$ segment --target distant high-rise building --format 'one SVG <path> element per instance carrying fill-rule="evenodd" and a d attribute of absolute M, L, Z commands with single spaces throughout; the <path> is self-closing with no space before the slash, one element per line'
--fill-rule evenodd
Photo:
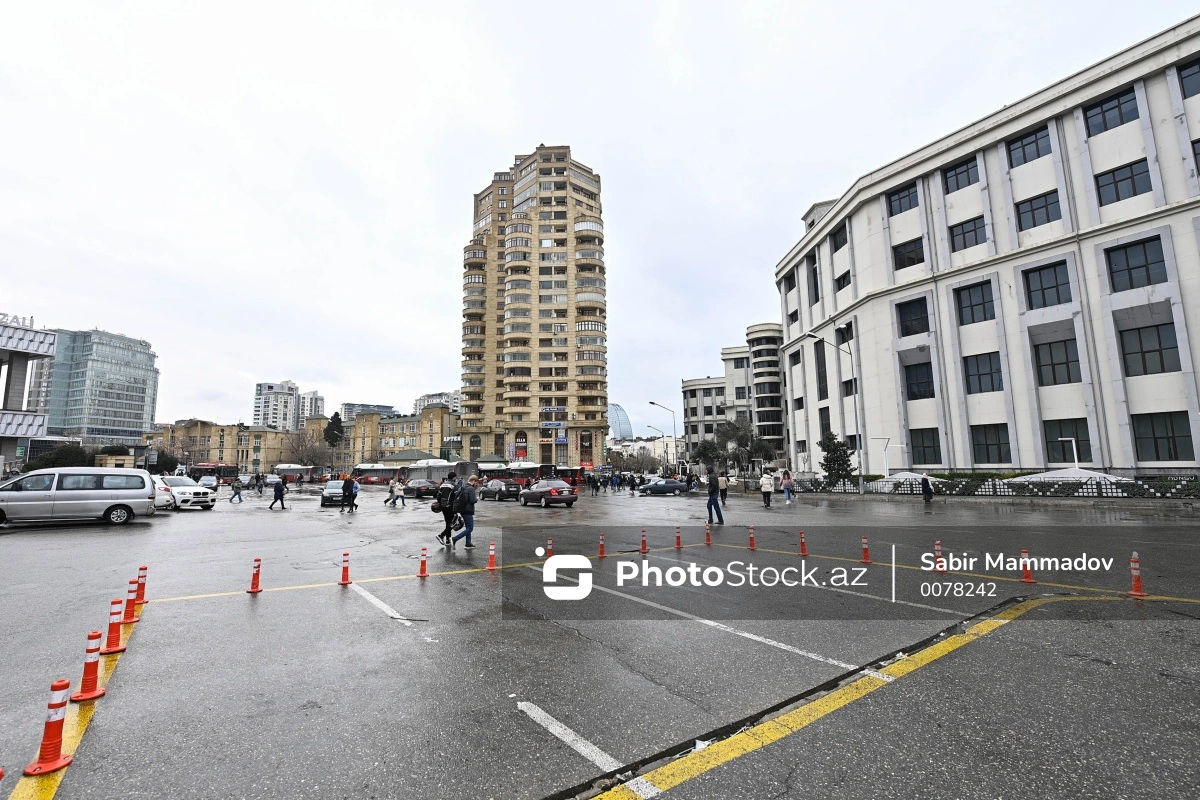
<path fill-rule="evenodd" d="M 390 417 L 399 415 L 396 409 L 392 405 L 348 403 L 341 404 L 340 416 L 343 421 L 348 421 L 353 420 L 358 413 L 371 412 Z"/>
<path fill-rule="evenodd" d="M 427 406 L 436 403 L 441 403 L 446 405 L 456 414 L 461 411 L 461 407 L 462 395 L 461 391 L 453 391 L 427 394 L 420 396 L 414 403 L 413 413 L 418 414 Z"/>
<path fill-rule="evenodd" d="M 140 444 L 144 434 L 152 429 L 156 406 L 159 371 L 155 366 L 156 355 L 147 341 L 99 330 L 71 331 L 55 330 L 56 338 L 54 358 L 33 362 L 27 406 L 47 415 L 47 434 L 59 436 L 78 437 L 88 446 Z"/>
<path fill-rule="evenodd" d="M 298 428 L 305 428 L 305 418 L 313 416 L 324 416 L 325 401 L 324 397 L 320 395 L 318 391 L 314 390 L 299 395 L 299 405 Z"/>
<path fill-rule="evenodd" d="M 255 388 L 253 424 L 257 426 L 265 426 L 288 432 L 298 430 L 300 418 L 300 395 L 298 385 L 288 380 L 275 383 L 258 383 Z"/>
<path fill-rule="evenodd" d="M 464 249 L 463 364 L 462 436 L 465 451 L 472 461 L 481 455 L 499 454 L 509 459 L 588 468 L 603 462 L 608 422 L 606 322 L 607 307 L 600 178 L 592 169 L 573 159 L 569 147 L 539 145 L 532 153 L 517 156 L 511 170 L 497 173 L 474 197 L 472 239 Z M 500 298 L 491 289 L 499 283 L 505 288 Z"/>

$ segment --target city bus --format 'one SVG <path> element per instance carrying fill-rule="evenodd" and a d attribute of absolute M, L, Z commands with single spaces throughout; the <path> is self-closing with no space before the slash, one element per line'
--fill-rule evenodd
<path fill-rule="evenodd" d="M 301 480 L 305 483 L 321 482 L 330 470 L 326 467 L 311 466 L 296 464 L 279 464 L 271 471 L 277 475 L 286 483 L 294 483 Z"/>
<path fill-rule="evenodd" d="M 473 474 L 477 474 L 479 467 L 475 462 L 463 461 L 452 462 L 442 459 L 426 459 L 415 462 L 412 466 L 399 468 L 400 478 L 406 482 L 415 479 L 423 479 L 439 484 L 450 472 L 454 472 L 458 478 L 464 479 Z"/>
<path fill-rule="evenodd" d="M 220 484 L 231 484 L 238 475 L 238 466 L 221 463 L 206 462 L 191 465 L 188 471 L 188 476 L 197 481 L 204 476 L 215 476 Z"/>
<path fill-rule="evenodd" d="M 508 465 L 507 477 L 517 482 L 523 487 L 527 487 L 540 480 L 548 480 L 558 478 L 559 474 L 556 466 L 552 464 L 539 464 L 531 462 L 513 462 Z"/>
<path fill-rule="evenodd" d="M 363 463 L 355 466 L 352 473 L 362 484 L 386 484 L 397 476 L 398 468 L 379 463 Z"/>
<path fill-rule="evenodd" d="M 580 467 L 557 467 L 556 469 L 558 478 L 573 486 L 580 486 L 583 481 L 584 470 Z"/>

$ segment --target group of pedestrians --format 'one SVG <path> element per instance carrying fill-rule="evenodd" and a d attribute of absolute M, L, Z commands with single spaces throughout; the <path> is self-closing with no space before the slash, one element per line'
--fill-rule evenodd
<path fill-rule="evenodd" d="M 459 540 L 465 539 L 465 548 L 474 549 L 472 534 L 474 527 L 475 507 L 478 501 L 476 489 L 480 481 L 478 475 L 473 475 L 464 481 L 451 471 L 438 488 L 435 501 L 435 510 L 443 515 L 445 525 L 444 530 L 435 537 L 443 547 L 455 548 Z"/>

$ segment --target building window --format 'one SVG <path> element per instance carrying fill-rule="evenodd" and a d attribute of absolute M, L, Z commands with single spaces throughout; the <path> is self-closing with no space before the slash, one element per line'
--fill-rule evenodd
<path fill-rule="evenodd" d="M 1024 231 L 1061 219 L 1060 206 L 1057 191 L 1053 191 L 1046 194 L 1016 203 L 1019 230 Z"/>
<path fill-rule="evenodd" d="M 935 465 L 941 463 L 940 440 L 938 428 L 927 428 L 923 429 L 909 429 L 910 450 L 913 465 Z"/>
<path fill-rule="evenodd" d="M 943 169 L 945 193 L 949 194 L 973 184 L 979 181 L 977 158 L 972 156 L 957 164 Z"/>
<path fill-rule="evenodd" d="M 991 320 L 995 318 L 994 306 L 991 282 L 986 281 L 955 290 L 960 326 Z"/>
<path fill-rule="evenodd" d="M 1167 275 L 1161 241 L 1157 238 L 1105 250 L 1113 292 L 1119 292 L 1154 284 L 1167 283 Z"/>
<path fill-rule="evenodd" d="M 950 226 L 951 248 L 953 253 L 964 249 L 981 244 L 987 241 L 984 217 L 980 217 Z"/>
<path fill-rule="evenodd" d="M 712 434 L 714 431 L 714 423 L 705 423 L 703 427 L 704 427 L 704 434 Z"/>
<path fill-rule="evenodd" d="M 818 396 L 818 400 L 823 400 L 828 399 L 828 383 L 826 359 L 823 341 L 816 341 L 813 346 L 814 350 L 814 360 L 817 382 Z"/>
<path fill-rule="evenodd" d="M 746 399 L 746 387 L 742 387 L 738 386 L 740 387 L 735 387 L 735 400 L 742 400 Z"/>
<path fill-rule="evenodd" d="M 783 285 L 785 292 L 789 292 L 795 289 L 796 285 L 795 274 L 790 270 L 784 277 Z"/>
<path fill-rule="evenodd" d="M 831 247 L 833 252 L 837 252 L 847 244 L 848 236 L 846 225 L 844 223 L 831 234 Z"/>
<path fill-rule="evenodd" d="M 935 387 L 931 362 L 923 362 L 915 364 L 905 365 L 904 369 L 906 400 L 930 399 L 935 397 Z"/>
<path fill-rule="evenodd" d="M 893 257 L 894 269 L 898 270 L 924 263 L 923 246 L 923 240 L 919 238 L 893 246 Z"/>
<path fill-rule="evenodd" d="M 704 406 L 702 410 L 702 415 L 707 417 L 708 416 L 713 416 L 713 406 Z"/>
<path fill-rule="evenodd" d="M 889 216 L 894 216 L 903 212 L 918 207 L 918 194 L 916 182 L 891 192 L 887 196 L 889 211 Z"/>
<path fill-rule="evenodd" d="M 1049 386 L 1081 382 L 1080 367 L 1076 340 L 1073 338 L 1065 340 L 1034 345 L 1034 354 L 1039 386 Z"/>
<path fill-rule="evenodd" d="M 847 288 L 851 282 L 851 276 L 849 270 L 835 279 L 835 292 Z"/>
<path fill-rule="evenodd" d="M 712 388 L 703 388 L 701 394 L 702 397 L 712 397 Z"/>
<path fill-rule="evenodd" d="M 810 305 L 816 304 L 820 299 L 820 278 L 818 268 L 816 262 L 815 255 L 811 255 L 807 258 L 808 264 L 808 281 Z"/>
<path fill-rule="evenodd" d="M 835 329 L 835 343 L 839 345 L 848 343 L 854 339 L 854 330 L 852 321 L 844 325 Z"/>
<path fill-rule="evenodd" d="M 1010 169 L 1051 154 L 1052 150 L 1047 125 L 1019 137 L 1008 141 L 1007 146 L 1009 155 Z"/>
<path fill-rule="evenodd" d="M 1065 262 L 1050 265 L 1024 271 L 1028 309 L 1035 309 L 1067 303 L 1071 301 L 1069 275 Z"/>
<path fill-rule="evenodd" d="M 842 381 L 842 397 L 852 396 L 857 394 L 857 383 L 856 379 L 850 379 L 848 380 Z"/>
<path fill-rule="evenodd" d="M 1007 424 L 993 424 L 991 425 L 975 425 L 970 427 L 972 441 L 973 459 L 976 464 L 1007 464 L 1011 462 L 1011 455 L 1008 435 Z"/>
<path fill-rule="evenodd" d="M 804 406 L 804 398 L 800 397 L 793 400 L 793 410 L 803 410 Z"/>
<path fill-rule="evenodd" d="M 1047 463 L 1072 463 L 1076 460 L 1071 441 L 1059 441 L 1063 438 L 1075 440 L 1078 462 L 1088 462 L 1092 460 L 1087 420 L 1083 418 L 1071 419 L 1049 420 L 1044 421 L 1044 429 L 1047 458 Z"/>
<path fill-rule="evenodd" d="M 1147 161 L 1144 159 L 1098 175 L 1095 179 L 1099 195 L 1099 205 L 1103 206 L 1152 191 Z"/>
<path fill-rule="evenodd" d="M 797 366 L 801 360 L 801 350 L 796 351 L 788 355 L 788 366 L 793 367 Z"/>
<path fill-rule="evenodd" d="M 697 435 L 699 430 L 698 424 L 690 424 L 690 433 L 693 435 Z"/>
<path fill-rule="evenodd" d="M 1200 94 L 1200 59 L 1182 65 L 1178 69 L 1182 93 L 1184 99 Z"/>
<path fill-rule="evenodd" d="M 901 336 L 909 336 L 930 331 L 926 299 L 922 297 L 911 301 L 900 303 L 896 306 L 899 322 Z"/>
<path fill-rule="evenodd" d="M 1120 331 L 1124 367 L 1126 377 L 1181 371 L 1175 329 L 1173 323 L 1167 323 L 1140 328 Z"/>
<path fill-rule="evenodd" d="M 830 410 L 829 407 L 823 407 L 819 409 L 819 426 L 821 435 L 823 436 L 827 433 L 831 432 Z"/>
<path fill-rule="evenodd" d="M 1194 453 L 1187 411 L 1177 411 L 1132 415 L 1137 456 L 1138 461 L 1194 461 Z"/>
<path fill-rule="evenodd" d="M 798 323 L 798 311 L 792 311 L 787 315 L 788 324 L 790 325 Z"/>
<path fill-rule="evenodd" d="M 983 393 L 1003 390 L 1003 383 L 1000 354 L 998 351 L 963 357 L 964 374 L 967 394 Z"/>
<path fill-rule="evenodd" d="M 1101 133 L 1138 119 L 1139 115 L 1135 90 L 1131 87 L 1126 90 L 1085 108 L 1084 115 L 1089 137 L 1095 136 Z"/>

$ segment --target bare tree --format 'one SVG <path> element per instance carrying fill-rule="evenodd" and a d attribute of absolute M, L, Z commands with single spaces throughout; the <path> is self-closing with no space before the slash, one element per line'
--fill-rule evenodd
<path fill-rule="evenodd" d="M 289 463 L 294 463 L 306 466 L 326 466 L 332 464 L 334 459 L 333 450 L 318 431 L 302 429 L 288 435 L 284 448 L 285 458 Z"/>

